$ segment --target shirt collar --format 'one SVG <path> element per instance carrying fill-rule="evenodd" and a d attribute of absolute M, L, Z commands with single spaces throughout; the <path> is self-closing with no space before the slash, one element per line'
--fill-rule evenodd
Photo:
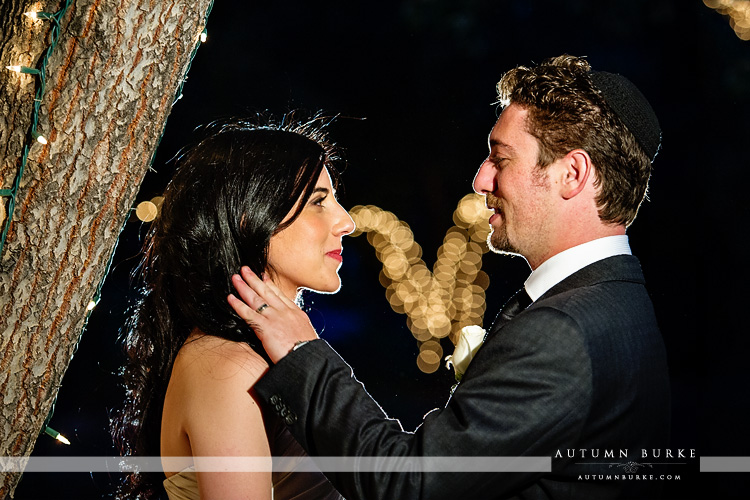
<path fill-rule="evenodd" d="M 617 255 L 632 255 L 627 235 L 616 235 L 593 240 L 571 248 L 557 254 L 542 263 L 527 279 L 524 286 L 531 299 L 535 301 L 554 286 L 572 274 L 589 265 L 600 260 Z"/>

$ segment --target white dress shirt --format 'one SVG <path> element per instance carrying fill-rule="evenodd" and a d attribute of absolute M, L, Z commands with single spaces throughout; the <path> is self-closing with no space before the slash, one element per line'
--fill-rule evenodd
<path fill-rule="evenodd" d="M 627 235 L 618 235 L 601 238 L 573 247 L 553 256 L 541 264 L 527 279 L 524 286 L 531 299 L 535 301 L 554 286 L 572 274 L 593 263 L 606 258 L 618 255 L 632 255 Z"/>

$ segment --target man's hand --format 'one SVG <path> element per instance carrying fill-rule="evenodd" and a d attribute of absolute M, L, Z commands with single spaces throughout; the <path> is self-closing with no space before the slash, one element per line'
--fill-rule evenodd
<path fill-rule="evenodd" d="M 293 349 L 296 343 L 317 339 L 318 337 L 307 316 L 295 303 L 283 295 L 273 282 L 269 279 L 262 280 L 246 266 L 242 266 L 241 275 L 232 275 L 232 282 L 240 298 L 230 293 L 227 299 L 230 305 L 234 310 L 255 332 L 271 360 L 276 363 Z"/>

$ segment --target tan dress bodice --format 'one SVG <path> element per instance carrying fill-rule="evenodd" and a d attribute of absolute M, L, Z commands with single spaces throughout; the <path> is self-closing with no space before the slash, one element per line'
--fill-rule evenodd
<path fill-rule="evenodd" d="M 272 471 L 272 488 L 274 500 L 344 500 L 341 496 L 332 486 L 321 472 Z M 273 457 L 303 457 L 308 456 L 278 417 L 273 416 L 268 418 L 266 422 L 266 430 Z M 163 484 L 170 500 L 200 500 L 196 473 L 193 467 L 189 467 L 164 480 Z"/>

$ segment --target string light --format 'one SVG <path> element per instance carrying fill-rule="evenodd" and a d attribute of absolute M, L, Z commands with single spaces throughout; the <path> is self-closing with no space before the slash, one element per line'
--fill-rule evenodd
<path fill-rule="evenodd" d="M 8 70 L 18 73 L 26 74 L 39 75 L 40 71 L 36 69 L 24 66 L 18 65 L 6 66 Z"/>
<path fill-rule="evenodd" d="M 201 43 L 205 43 L 207 39 L 207 30 L 204 28 L 200 35 L 200 39 Z"/>
<path fill-rule="evenodd" d="M 51 54 L 56 47 L 60 32 L 60 20 L 70 7 L 72 0 L 66 0 L 64 6 L 58 11 L 53 14 L 44 12 L 26 12 L 26 16 L 34 20 L 43 20 L 52 22 L 52 28 L 49 37 L 49 44 L 36 68 L 19 65 L 6 66 L 7 69 L 20 74 L 28 74 L 36 76 L 37 83 L 29 134 L 33 140 L 43 145 L 48 145 L 48 140 L 37 131 L 41 103 L 44 95 L 46 82 L 45 75 L 45 70 Z M 13 218 L 16 198 L 31 147 L 28 141 L 23 147 L 20 164 L 11 188 L 0 190 L 0 195 L 9 197 L 8 208 L 3 229 L 0 238 L 0 253 L 1 255 Z"/>
<path fill-rule="evenodd" d="M 40 109 L 45 90 L 45 70 L 51 54 L 56 47 L 61 28 L 60 22 L 72 4 L 72 0 L 65 0 L 63 7 L 55 13 L 39 12 L 28 12 L 24 14 L 33 21 L 43 20 L 52 22 L 51 34 L 48 36 L 49 44 L 36 68 L 19 65 L 6 66 L 6 68 L 19 74 L 30 74 L 36 77 L 37 83 L 29 134 L 32 139 L 43 145 L 48 145 L 48 140 L 37 131 Z M 9 189 L 0 189 L 0 196 L 9 196 L 8 209 L 6 214 L 4 204 L 0 204 L 0 211 L 6 220 L 0 239 L 0 256 L 12 223 L 16 199 L 31 145 L 28 141 L 24 144 L 21 160 L 13 182 L 13 186 Z M 207 37 L 205 26 L 213 6 L 211 1 L 204 16 L 202 31 L 198 38 L 188 61 L 187 67 L 175 95 L 180 98 L 187 74 L 201 42 L 205 42 Z M 54 412 L 55 400 L 53 400 L 52 407 L 45 420 L 44 427 L 44 433 L 65 444 L 70 446 L 70 441 L 58 432 L 47 426 Z M 89 314 L 95 307 L 99 300 L 104 280 L 103 277 L 98 286 L 93 299 L 87 305 L 86 310 Z M 156 197 L 150 201 L 155 207 L 158 214 L 163 198 Z M 111 267 L 115 252 L 111 252 L 104 275 L 106 277 Z M 151 163 L 153 163 L 156 152 L 156 147 L 151 158 Z M 74 349 L 78 348 L 77 342 Z"/>
<path fill-rule="evenodd" d="M 51 437 L 66 445 L 70 445 L 71 444 L 69 440 L 64 436 L 57 431 L 53 429 L 48 426 L 45 426 L 44 432 Z"/>
<path fill-rule="evenodd" d="M 35 21 L 38 20 L 53 20 L 55 15 L 52 13 L 42 12 L 31 11 L 23 14 Z"/>
<path fill-rule="evenodd" d="M 489 277 L 481 271 L 482 255 L 488 251 L 486 240 L 489 234 L 488 218 L 492 213 L 486 208 L 483 195 L 470 194 L 461 199 L 453 215 L 455 226 L 449 229 L 437 254 L 437 260 L 431 272 L 422 259 L 422 250 L 408 225 L 389 212 L 372 205 L 352 207 L 350 213 L 357 226 L 354 237 L 366 233 L 368 241 L 375 249 L 376 255 L 383 265 L 379 280 L 385 288 L 386 297 L 395 312 L 407 315 L 407 324 L 415 339 L 421 343 L 417 364 L 421 371 L 431 373 L 438 369 L 442 356 L 442 347 L 439 352 L 434 345 L 440 346 L 439 339 L 449 337 L 455 344 L 457 334 L 463 326 L 482 323 L 485 307 L 485 291 L 489 283 Z"/>
<path fill-rule="evenodd" d="M 43 136 L 35 131 L 32 131 L 32 137 L 39 143 L 43 145 L 47 145 L 48 144 L 48 140 Z"/>

